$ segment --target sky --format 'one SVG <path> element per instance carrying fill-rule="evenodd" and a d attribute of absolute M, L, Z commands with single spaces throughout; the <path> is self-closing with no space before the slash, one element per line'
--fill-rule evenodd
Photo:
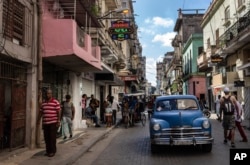
<path fill-rule="evenodd" d="M 156 62 L 160 62 L 163 61 L 164 54 L 174 50 L 172 46 L 171 47 L 171 42 L 175 35 L 174 28 L 176 21 L 178 17 L 178 9 L 204 9 L 199 11 L 199 13 L 205 13 L 209 6 L 212 0 L 133 0 L 134 2 L 133 4 L 136 23 L 138 26 L 138 35 L 140 43 L 142 47 L 142 56 L 146 56 L 146 79 L 154 86 L 156 86 Z M 183 13 L 190 13 L 190 11 L 183 11 Z M 191 13 L 195 13 L 195 11 L 191 11 Z"/>

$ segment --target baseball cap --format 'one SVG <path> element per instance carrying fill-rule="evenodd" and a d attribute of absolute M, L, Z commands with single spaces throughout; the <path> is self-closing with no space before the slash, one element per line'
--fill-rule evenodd
<path fill-rule="evenodd" d="M 225 87 L 224 90 L 224 92 L 229 92 L 229 88 L 227 87 Z"/>

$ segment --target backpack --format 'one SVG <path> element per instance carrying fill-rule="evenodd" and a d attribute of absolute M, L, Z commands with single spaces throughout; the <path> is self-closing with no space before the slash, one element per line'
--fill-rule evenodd
<path fill-rule="evenodd" d="M 233 103 L 230 98 L 230 96 L 227 98 L 223 97 L 224 101 L 223 107 L 222 108 L 225 115 L 233 115 L 235 110 L 235 107 Z"/>

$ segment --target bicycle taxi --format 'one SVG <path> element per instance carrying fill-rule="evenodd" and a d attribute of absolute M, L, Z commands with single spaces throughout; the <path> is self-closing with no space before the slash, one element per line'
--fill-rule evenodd
<path fill-rule="evenodd" d="M 129 94 L 125 94 L 123 100 L 122 105 L 123 103 L 123 113 L 122 111 L 123 119 L 123 123 L 125 124 L 125 128 L 128 128 L 129 126 L 133 126 L 135 122 L 136 123 L 141 122 L 143 126 L 145 125 L 146 121 L 146 116 L 147 112 L 145 110 L 145 100 L 144 98 L 145 94 L 143 93 L 131 93 Z"/>

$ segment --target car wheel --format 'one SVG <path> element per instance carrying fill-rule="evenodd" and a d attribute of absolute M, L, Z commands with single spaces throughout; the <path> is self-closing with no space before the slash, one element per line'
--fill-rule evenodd
<path fill-rule="evenodd" d="M 212 148 L 212 144 L 203 144 L 202 147 L 202 151 L 205 152 L 211 152 Z"/>
<path fill-rule="evenodd" d="M 157 153 L 158 149 L 158 146 L 154 144 L 151 144 L 151 153 L 154 153 L 152 154 Z"/>

